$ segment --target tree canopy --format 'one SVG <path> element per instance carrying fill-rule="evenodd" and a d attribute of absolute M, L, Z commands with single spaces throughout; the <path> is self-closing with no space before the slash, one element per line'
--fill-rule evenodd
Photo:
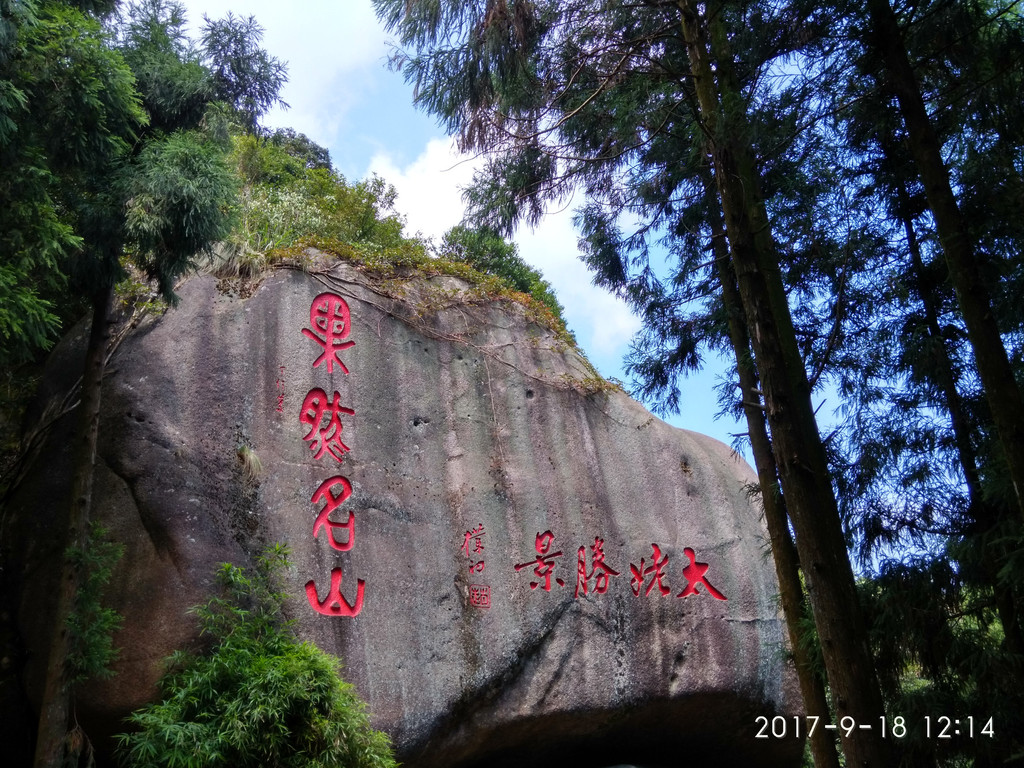
<path fill-rule="evenodd" d="M 582 192 L 577 218 L 583 256 L 596 281 L 623 296 L 644 320 L 628 364 L 639 391 L 671 410 L 678 406 L 681 376 L 701 366 L 709 351 L 727 351 L 736 359 L 736 379 L 725 389 L 724 406 L 747 414 L 750 440 L 767 420 L 766 448 L 753 447 L 764 494 L 779 495 L 793 528 L 838 717 L 857 691 L 877 690 L 876 671 L 890 712 L 928 706 L 971 708 L 971 693 L 991 668 L 1020 669 L 1022 584 L 1019 450 L 1021 353 L 1019 193 L 1023 147 L 1018 119 L 1024 25 L 1016 2 L 843 3 L 607 2 L 481 0 L 447 4 L 375 0 L 379 16 L 401 39 L 392 63 L 415 85 L 417 103 L 438 117 L 463 148 L 485 155 L 487 164 L 467 193 L 468 219 L 506 234 L 520 221 L 537 221 L 551 202 Z M 989 682 L 1012 736 L 948 749 L 912 740 L 898 745 L 907 765 L 973 754 L 984 762 L 1012 756 L 1024 742 L 1011 714 L 1019 694 L 1007 680 Z M 848 763 L 889 764 L 886 748 L 858 735 L 843 742 Z M 932 623 L 889 624 L 910 587 Z M 868 612 L 860 619 L 846 543 L 876 578 L 859 591 Z M 875 660 L 838 647 L 847 633 L 867 645 L 862 626 L 870 624 Z M 811 392 L 839 403 L 833 415 L 812 409 Z M 944 636 L 964 655 L 927 650 Z M 881 702 L 869 693 L 860 712 L 880 713 Z M 844 610 L 854 621 L 839 628 Z"/>
<path fill-rule="evenodd" d="M 91 325 L 76 409 L 79 421 L 66 529 L 67 543 L 50 647 L 39 720 L 35 765 L 55 767 L 89 760 L 88 740 L 72 718 L 74 694 L 111 658 L 109 630 L 119 620 L 98 603 L 98 585 L 82 565 L 102 558 L 104 545 L 89 534 L 100 403 L 116 292 L 145 284 L 173 305 L 176 282 L 216 254 L 210 269 L 254 279 L 275 262 L 297 257 L 311 244 L 380 272 L 414 269 L 458 275 L 484 294 L 527 303 L 534 317 L 565 332 L 551 287 L 516 254 L 516 248 L 491 231 L 457 227 L 440 246 L 404 233 L 404 220 L 395 209 L 395 189 L 378 177 L 350 183 L 332 168 L 329 151 L 294 130 L 265 131 L 259 122 L 276 103 L 286 78 L 286 66 L 260 47 L 262 30 L 252 17 L 205 18 L 201 40 L 188 39 L 183 7 L 172 0 L 136 0 L 127 3 L 47 0 L 0 1 L 0 343 L 0 360 L 6 368 L 37 357 L 66 326 L 91 310 Z M 369 730 L 354 693 L 337 678 L 338 662 L 295 640 L 286 622 L 243 623 L 242 593 L 255 588 L 260 610 L 279 610 L 281 597 L 232 568 L 222 574 L 236 602 L 217 600 L 199 611 L 207 631 L 231 625 L 213 659 L 190 658 L 166 683 L 175 703 L 138 713 L 136 734 L 126 737 L 131 762 L 145 765 L 200 764 L 393 765 L 383 737 Z M 283 691 L 253 670 L 291 680 Z M 281 716 L 296 728 L 276 742 Z M 237 663 L 237 676 L 217 676 L 223 665 Z M 197 719 L 221 724 L 199 734 Z M 183 733 L 196 738 L 182 751 Z M 223 740 L 225 726 L 239 738 Z"/>
<path fill-rule="evenodd" d="M 68 552 L 86 552 L 101 389 L 114 289 L 130 265 L 142 271 L 166 300 L 175 301 L 174 283 L 229 232 L 235 184 L 226 162 L 228 139 L 217 97 L 249 127 L 276 101 L 285 68 L 258 49 L 259 29 L 252 20 L 227 19 L 209 26 L 204 65 L 183 35 L 184 15 L 179 5 L 168 0 L 139 0 L 119 15 L 114 2 L 63 3 L 56 0 L 5 1 L 0 8 L 0 152 L 4 159 L 0 176 L 0 358 L 5 364 L 21 361 L 48 345 L 59 326 L 58 312 L 91 308 L 92 321 L 81 387 L 79 438 L 67 522 Z M 66 753 L 72 683 L 65 621 L 73 615 L 84 576 L 74 560 L 65 558 L 39 722 L 35 765 L 55 767 L 78 756 Z"/>

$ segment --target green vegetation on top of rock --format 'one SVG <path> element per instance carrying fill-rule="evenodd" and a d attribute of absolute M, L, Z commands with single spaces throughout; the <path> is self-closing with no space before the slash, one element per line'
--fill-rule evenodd
<path fill-rule="evenodd" d="M 305 263 L 304 251 L 310 246 L 387 278 L 411 275 L 449 275 L 469 282 L 482 297 L 515 301 L 525 306 L 531 318 L 572 342 L 552 286 L 517 254 L 517 247 L 490 230 L 456 226 L 447 232 L 439 245 L 404 234 L 405 219 L 395 210 L 396 190 L 377 175 L 351 184 L 331 167 L 329 153 L 304 135 L 284 128 L 265 138 L 248 135 L 235 136 L 231 160 L 240 184 L 233 232 L 222 248 L 214 270 L 219 274 L 254 277 L 275 264 L 289 259 Z"/>

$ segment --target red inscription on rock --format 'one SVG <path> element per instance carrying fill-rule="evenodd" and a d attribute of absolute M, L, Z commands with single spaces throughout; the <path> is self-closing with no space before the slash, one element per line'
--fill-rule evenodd
<path fill-rule="evenodd" d="M 535 575 L 544 579 L 543 585 L 539 582 L 530 582 L 531 589 L 535 589 L 540 586 L 547 591 L 551 592 L 551 574 L 554 568 L 554 558 L 560 557 L 564 554 L 560 551 L 553 553 L 549 553 L 553 539 L 553 534 L 550 530 L 536 535 L 535 548 L 538 556 L 535 560 L 513 566 L 517 571 L 530 566 L 535 566 L 534 571 Z M 564 586 L 564 580 L 556 578 L 556 583 L 560 586 Z"/>
<path fill-rule="evenodd" d="M 581 546 L 578 550 L 577 575 L 577 582 L 574 597 L 579 597 L 580 593 L 584 595 L 588 594 L 588 586 L 590 579 L 594 579 L 593 593 L 598 594 L 604 594 L 608 589 L 611 577 L 621 575 L 605 563 L 605 554 L 603 550 L 604 540 L 599 537 L 595 537 L 595 543 L 591 546 L 592 556 L 592 565 L 589 573 L 587 572 L 585 547 Z"/>
<path fill-rule="evenodd" d="M 354 345 L 355 341 L 345 341 L 350 333 L 350 310 L 344 299 L 334 293 L 322 293 L 313 300 L 310 310 L 310 324 L 317 330 L 302 329 L 303 335 L 315 341 L 323 348 L 323 352 L 313 363 L 314 368 L 326 361 L 327 373 L 333 373 L 333 366 L 336 362 L 346 375 L 350 372 L 338 356 L 339 352 Z"/>
<path fill-rule="evenodd" d="M 695 551 L 691 548 L 684 548 L 684 554 L 692 561 L 683 570 L 683 575 L 689 582 L 685 589 L 676 596 L 682 598 L 699 593 L 696 587 L 703 586 L 710 595 L 716 599 L 724 601 L 728 599 L 708 581 L 705 575 L 709 568 L 707 563 L 696 562 Z"/>
<path fill-rule="evenodd" d="M 284 412 L 284 401 L 285 397 L 284 390 L 284 376 L 285 366 L 279 366 L 279 377 L 276 381 L 276 387 L 278 391 L 277 398 L 277 405 L 276 410 L 279 414 Z"/>
<path fill-rule="evenodd" d="M 338 391 L 331 398 L 323 389 L 315 388 L 306 393 L 299 416 L 299 423 L 310 428 L 304 438 L 318 460 L 328 453 L 339 462 L 350 449 L 341 439 L 342 428 L 341 415 L 354 415 L 354 410 L 341 405 Z M 322 293 L 315 298 L 310 306 L 309 317 L 312 329 L 302 329 L 303 335 L 317 342 L 324 351 L 313 363 L 313 369 L 326 361 L 327 372 L 332 375 L 335 362 L 346 375 L 348 370 L 338 355 L 342 351 L 354 345 L 354 341 L 347 341 L 351 328 L 349 307 L 341 297 L 332 293 Z M 345 522 L 337 522 L 329 517 L 352 495 L 352 486 L 345 477 L 336 476 L 323 481 L 312 495 L 311 504 L 324 503 L 313 524 L 313 537 L 318 538 L 320 530 L 325 528 L 328 543 L 334 550 L 346 552 L 355 546 L 354 514 L 348 510 Z M 331 581 L 326 596 L 321 600 L 314 580 L 306 582 L 306 593 L 310 606 L 322 615 L 337 617 L 353 617 L 359 614 L 363 604 L 365 581 L 358 578 L 355 602 L 350 602 L 341 594 L 342 568 L 336 567 L 331 570 Z M 284 366 L 278 381 L 278 411 L 283 409 Z M 339 533 L 344 539 L 338 540 Z"/>
<path fill-rule="evenodd" d="M 314 458 L 319 459 L 328 453 L 340 462 L 350 449 L 341 439 L 342 426 L 340 414 L 355 415 L 354 410 L 340 405 L 340 394 L 335 391 L 331 401 L 324 390 L 317 388 L 308 393 L 303 403 L 299 418 L 300 423 L 311 428 L 303 439 L 310 442 L 310 448 L 315 454 Z M 326 425 L 320 426 L 325 416 L 329 417 Z"/>
<path fill-rule="evenodd" d="M 481 524 L 471 531 L 466 531 L 464 535 L 464 541 L 461 549 L 467 558 L 482 554 L 484 550 L 483 537 L 486 533 L 483 524 Z M 469 568 L 470 573 L 482 573 L 485 569 L 485 560 L 481 557 L 478 561 L 474 562 L 471 558 Z"/>
<path fill-rule="evenodd" d="M 307 597 L 312 608 L 321 614 L 330 616 L 351 617 L 358 615 L 362 607 L 364 595 L 365 581 L 361 579 L 357 579 L 357 593 L 355 603 L 349 603 L 341 593 L 341 584 L 343 576 L 341 568 L 333 568 L 331 572 L 331 583 L 326 597 L 321 602 L 314 580 L 307 582 L 306 587 Z"/>
<path fill-rule="evenodd" d="M 630 563 L 631 577 L 631 586 L 635 595 L 639 596 L 647 577 L 652 576 L 650 583 L 646 588 L 644 594 L 648 596 L 656 584 L 662 596 L 669 594 L 670 588 L 661 582 L 664 575 L 663 570 L 669 559 L 667 555 L 663 556 L 658 544 L 652 544 L 653 552 L 653 557 L 650 565 L 645 567 L 645 559 L 641 558 L 639 566 Z"/>
<path fill-rule="evenodd" d="M 461 549 L 468 558 L 475 554 L 483 552 L 484 548 L 482 537 L 486 534 L 483 523 L 471 531 L 464 532 L 464 542 Z"/>
<path fill-rule="evenodd" d="M 351 485 L 347 479 L 341 476 L 335 476 L 323 482 L 312 495 L 311 502 L 316 505 L 319 501 L 326 501 L 325 505 L 316 518 L 313 529 L 314 538 L 318 537 L 319 531 L 326 526 L 328 533 L 327 539 L 331 547 L 339 551 L 350 551 L 355 544 L 354 527 L 354 514 L 349 510 L 346 522 L 341 523 L 330 520 L 329 515 L 350 497 L 352 490 Z M 335 532 L 340 529 L 347 531 L 347 539 L 343 542 L 337 541 Z M 340 486 L 341 490 L 336 494 L 331 491 Z"/>
<path fill-rule="evenodd" d="M 486 585 L 472 584 L 469 587 L 469 601 L 471 605 L 481 608 L 489 608 L 491 604 L 490 593 L 490 587 Z"/>
<path fill-rule="evenodd" d="M 482 523 L 475 528 L 464 532 L 463 542 L 460 549 L 469 562 L 468 569 L 471 574 L 482 574 L 485 569 L 485 561 L 482 556 L 485 549 L 483 537 L 487 534 Z M 470 584 L 469 589 L 469 604 L 479 608 L 490 608 L 490 586 L 483 584 Z M 473 561 L 474 556 L 478 556 L 480 560 Z"/>

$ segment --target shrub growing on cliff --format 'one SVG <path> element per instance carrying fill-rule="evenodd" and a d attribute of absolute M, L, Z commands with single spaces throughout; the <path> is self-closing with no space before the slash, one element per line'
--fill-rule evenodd
<path fill-rule="evenodd" d="M 168 670 L 160 684 L 163 701 L 141 708 L 128 719 L 134 730 L 119 737 L 123 763 L 138 768 L 199 768 L 261 766 L 288 768 L 395 768 L 387 736 L 371 728 L 363 704 L 352 687 L 338 676 L 339 660 L 308 643 L 296 640 L 291 622 L 281 618 L 285 595 L 274 588 L 275 579 L 287 564 L 285 548 L 279 545 L 260 558 L 256 575 L 250 576 L 232 564 L 223 564 L 218 574 L 224 594 L 193 610 L 213 644 L 205 653 L 176 652 L 168 659 Z"/>
<path fill-rule="evenodd" d="M 445 232 L 439 251 L 440 256 L 465 262 L 478 271 L 500 277 L 516 290 L 529 295 L 550 310 L 553 316 L 564 322 L 563 309 L 556 297 L 553 288 L 540 272 L 529 265 L 518 253 L 518 248 L 514 243 L 507 241 L 497 233 L 486 228 L 472 228 L 462 225 L 458 225 Z"/>

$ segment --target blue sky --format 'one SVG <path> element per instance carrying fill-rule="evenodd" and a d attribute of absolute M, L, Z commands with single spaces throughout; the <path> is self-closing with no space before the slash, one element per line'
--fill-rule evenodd
<path fill-rule="evenodd" d="M 412 107 L 412 88 L 387 67 L 390 37 L 377 20 L 369 0 L 305 0 L 290 4 L 268 0 L 183 0 L 191 26 L 198 30 L 204 14 L 216 20 L 228 13 L 255 17 L 265 30 L 263 45 L 271 54 L 288 63 L 289 81 L 281 95 L 291 108 L 274 110 L 263 122 L 270 127 L 291 127 L 329 149 L 336 168 L 352 181 L 377 173 L 398 189 L 397 209 L 406 217 L 408 234 L 421 233 L 436 240 L 463 217 L 460 188 L 469 182 L 479 159 L 459 156 L 434 118 Z M 521 228 L 514 238 L 524 259 L 540 270 L 554 287 L 571 327 L 586 355 L 603 375 L 623 380 L 630 386 L 621 366 L 639 322 L 619 299 L 592 285 L 590 275 L 580 260 L 571 220 L 574 202 L 569 200 L 533 229 Z M 746 430 L 728 417 L 714 418 L 719 409 L 714 388 L 724 367 L 716 363 L 713 368 L 684 381 L 680 415 L 669 418 L 670 423 L 732 443 L 731 434 Z"/>

